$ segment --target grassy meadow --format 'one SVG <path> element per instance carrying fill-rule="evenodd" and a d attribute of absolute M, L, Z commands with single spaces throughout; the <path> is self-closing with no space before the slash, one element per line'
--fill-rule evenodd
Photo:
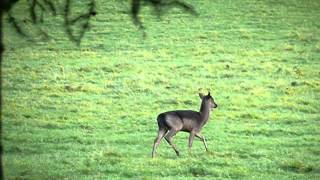
<path fill-rule="evenodd" d="M 6 49 L 4 56 L 2 83 L 3 102 L 2 115 L 4 153 L 3 158 L 6 179 L 225 179 L 320 179 L 320 20 L 320 0 L 278 0 L 253 1 L 211 0 L 189 1 L 201 15 L 195 17 L 173 8 L 159 20 L 148 6 L 142 9 L 141 19 L 146 27 L 147 38 L 143 38 L 141 33 L 133 24 L 128 13 L 129 1 L 112 0 L 108 1 L 97 0 L 97 15 L 91 21 L 92 28 L 85 35 L 79 48 L 69 41 L 63 30 L 60 17 L 46 17 L 42 29 L 48 32 L 52 39 L 44 40 L 32 26 L 26 26 L 28 33 L 33 34 L 33 40 L 19 36 L 7 23 L 4 27 L 4 37 Z M 178 109 L 200 110 L 199 91 L 206 93 L 210 89 L 219 107 L 213 112 L 207 125 L 202 130 L 210 150 L 208 154 L 199 140 L 195 141 L 190 155 L 187 148 L 188 134 L 181 132 L 175 136 L 174 141 L 182 155 L 178 158 L 171 147 L 164 141 L 158 146 L 156 159 L 151 158 L 152 145 L 157 133 L 156 117 L 161 112 Z M 26 14 L 23 3 L 14 8 L 22 19 Z M 83 0 L 74 5 L 80 10 Z"/>

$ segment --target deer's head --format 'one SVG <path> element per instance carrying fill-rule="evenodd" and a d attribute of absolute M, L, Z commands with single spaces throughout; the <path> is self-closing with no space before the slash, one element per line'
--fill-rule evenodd
<path fill-rule="evenodd" d="M 201 93 L 199 93 L 199 97 L 202 99 L 203 103 L 204 103 L 209 106 L 212 111 L 213 109 L 218 107 L 219 106 L 215 103 L 214 99 L 210 94 L 210 93 L 209 91 L 207 95 L 205 95 Z"/>

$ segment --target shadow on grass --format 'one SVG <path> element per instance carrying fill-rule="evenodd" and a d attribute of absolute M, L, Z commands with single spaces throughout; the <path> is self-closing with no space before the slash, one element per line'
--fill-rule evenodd
<path fill-rule="evenodd" d="M 289 161 L 291 162 L 287 162 L 281 165 L 281 168 L 286 171 L 289 171 L 297 173 L 309 173 L 313 171 L 315 171 L 315 167 L 311 166 L 313 165 L 306 164 L 302 162 L 298 161 Z"/>

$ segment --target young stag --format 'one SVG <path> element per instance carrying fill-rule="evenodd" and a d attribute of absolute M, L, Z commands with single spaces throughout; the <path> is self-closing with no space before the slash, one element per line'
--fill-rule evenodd
<path fill-rule="evenodd" d="M 207 145 L 204 137 L 200 133 L 201 129 L 207 122 L 209 118 L 210 111 L 217 107 L 217 105 L 214 101 L 213 97 L 211 96 L 209 91 L 208 95 L 204 95 L 200 92 L 199 95 L 202 100 L 201 106 L 200 108 L 200 112 L 188 110 L 181 110 L 165 112 L 158 115 L 157 120 L 159 129 L 158 134 L 154 142 L 152 153 L 152 157 L 154 157 L 157 146 L 159 145 L 162 138 L 165 137 L 165 139 L 172 147 L 179 157 L 179 152 L 175 145 L 172 141 L 173 136 L 180 131 L 190 132 L 189 141 L 189 152 L 191 152 L 191 149 L 194 138 L 195 137 L 199 138 L 203 143 L 205 147 L 206 151 L 208 151 Z"/>

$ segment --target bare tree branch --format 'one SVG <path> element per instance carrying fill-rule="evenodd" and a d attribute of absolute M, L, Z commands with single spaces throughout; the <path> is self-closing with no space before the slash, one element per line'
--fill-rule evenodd
<path fill-rule="evenodd" d="M 176 7 L 182 9 L 187 12 L 193 15 L 198 15 L 197 11 L 194 8 L 194 7 L 186 3 L 179 0 L 133 0 L 131 2 L 131 16 L 133 20 L 133 22 L 139 29 L 143 31 L 144 36 L 146 35 L 144 31 L 145 29 L 142 22 L 141 21 L 139 16 L 142 5 L 150 5 L 154 8 L 154 10 L 157 14 L 158 17 L 161 17 L 163 9 L 167 9 Z M 141 2 L 143 1 L 143 4 Z"/>
<path fill-rule="evenodd" d="M 140 11 L 141 5 L 140 1 L 142 0 L 132 0 L 131 5 L 131 13 L 133 20 L 134 24 L 138 26 L 142 31 L 144 28 L 140 19 L 139 16 L 138 17 Z"/>
<path fill-rule="evenodd" d="M 16 19 L 12 14 L 10 10 L 8 13 L 8 21 L 14 28 L 18 34 L 24 37 L 28 37 L 28 35 L 22 30 L 22 26 L 21 28 L 19 21 L 18 23 Z"/>
<path fill-rule="evenodd" d="M 74 18 L 70 17 L 71 13 L 71 0 L 66 0 L 64 11 L 64 18 L 65 28 L 66 32 L 70 39 L 78 45 L 79 45 L 85 33 L 89 28 L 89 22 L 91 18 L 91 16 L 95 16 L 96 15 L 95 8 L 95 1 L 93 0 L 91 0 L 89 4 L 88 3 L 89 10 L 75 17 Z M 75 34 L 72 28 L 78 24 L 80 24 L 79 27 L 80 27 L 79 30 L 78 36 Z"/>
<path fill-rule="evenodd" d="M 43 0 L 43 2 L 44 2 L 46 6 L 48 6 L 50 11 L 51 11 L 54 16 L 58 15 L 57 14 L 56 9 L 54 3 L 49 0 Z"/>
<path fill-rule="evenodd" d="M 178 0 L 173 0 L 175 1 L 171 1 L 165 2 L 164 1 L 163 6 L 166 6 L 171 8 L 175 7 L 180 8 L 189 13 L 193 15 L 198 15 L 197 11 L 194 8 L 194 7 L 188 4 Z"/>
<path fill-rule="evenodd" d="M 7 12 L 20 0 L 0 0 L 0 7 L 1 13 L 6 12 Z"/>
<path fill-rule="evenodd" d="M 92 17 L 96 15 L 95 6 L 95 0 L 87 0 L 89 3 L 85 5 L 86 9 L 82 11 L 80 15 L 74 15 L 72 0 L 64 0 L 62 13 L 62 17 L 64 21 L 63 27 L 69 39 L 79 45 L 85 33 L 89 29 L 90 25 L 90 21 Z M 146 37 L 145 28 L 139 16 L 141 13 L 141 8 L 144 6 L 150 6 L 154 8 L 154 12 L 157 13 L 157 17 L 161 17 L 164 11 L 173 8 L 178 8 L 193 15 L 198 15 L 194 7 L 188 4 L 182 0 L 131 0 L 131 7 L 130 14 L 132 18 L 133 23 L 143 32 L 143 36 Z M 28 0 L 30 6 L 28 6 L 30 22 L 24 20 L 24 23 L 31 23 L 35 25 L 44 23 L 44 19 L 49 13 L 54 16 L 58 15 L 57 8 L 59 2 L 52 0 Z M 21 24 L 21 22 L 15 17 L 13 12 L 10 10 L 13 5 L 20 0 L 1 0 L 7 2 L 6 6 L 7 8 L 9 22 L 20 35 L 27 37 L 28 35 Z M 36 28 L 47 38 L 49 37 L 48 33 L 44 33 L 40 26 L 33 26 Z"/>

